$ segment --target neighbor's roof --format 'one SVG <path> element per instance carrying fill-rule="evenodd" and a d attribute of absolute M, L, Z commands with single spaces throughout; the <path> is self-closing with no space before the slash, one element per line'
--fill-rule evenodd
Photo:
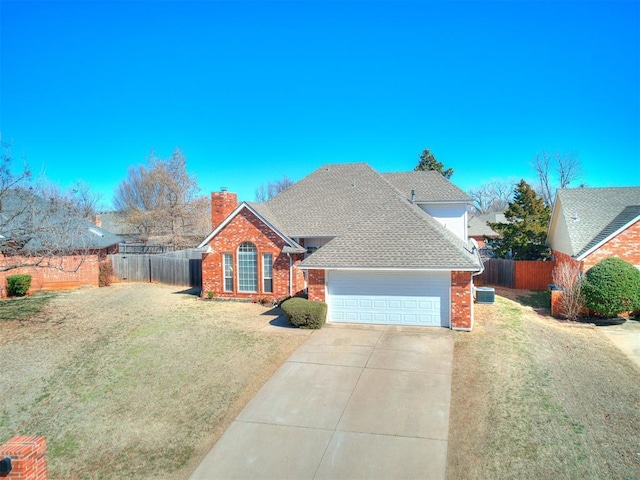
<path fill-rule="evenodd" d="M 437 171 L 412 171 L 408 172 L 381 173 L 381 175 L 399 190 L 407 199 L 411 199 L 411 190 L 415 191 L 414 202 L 452 201 L 461 202 L 472 202 L 472 198 Z"/>
<path fill-rule="evenodd" d="M 471 237 L 481 236 L 492 237 L 496 237 L 500 235 L 492 229 L 486 222 L 497 223 L 508 223 L 508 222 L 503 212 L 489 212 L 489 213 L 478 215 L 471 218 L 468 223 L 468 235 Z"/>
<path fill-rule="evenodd" d="M 560 208 L 565 220 L 572 251 L 572 255 L 578 258 L 588 253 L 622 228 L 640 218 L 640 187 L 614 187 L 610 188 L 590 188 L 562 189 L 557 192 L 555 207 Z"/>
<path fill-rule="evenodd" d="M 3 193 L 0 204 L 0 233 L 3 241 L 14 241 L 20 244 L 24 241 L 23 249 L 29 251 L 40 251 L 44 249 L 69 250 L 103 249 L 121 242 L 121 238 L 99 227 L 78 215 L 74 215 L 43 198 L 25 190 L 11 190 Z"/>
<path fill-rule="evenodd" d="M 271 223 L 290 237 L 335 236 L 335 238 L 304 260 L 300 266 L 310 268 L 407 268 L 472 270 L 479 268 L 478 260 L 467 242 L 460 239 L 421 209 L 409 201 L 403 193 L 367 164 L 352 164 L 326 165 L 307 176 L 258 208 L 261 214 Z"/>

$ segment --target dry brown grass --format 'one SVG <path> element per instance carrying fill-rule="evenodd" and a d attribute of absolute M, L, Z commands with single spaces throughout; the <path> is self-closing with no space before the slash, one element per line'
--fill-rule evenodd
<path fill-rule="evenodd" d="M 119 284 L 107 288 L 83 290 L 62 294 L 51 300 L 41 313 L 27 320 L 0 322 L 0 393 L 0 443 L 16 434 L 45 435 L 48 443 L 48 466 L 51 479 L 108 478 L 186 478 L 244 404 L 307 336 L 296 330 L 276 329 L 268 325 L 275 317 L 263 306 L 247 303 L 201 301 L 191 295 L 176 293 L 175 287 L 145 284 Z"/>
<path fill-rule="evenodd" d="M 541 310 L 523 306 L 514 300 L 528 296 L 526 292 L 500 291 L 497 297 L 496 305 L 476 305 L 476 328 L 471 334 L 457 333 L 455 341 L 448 457 L 448 479 L 614 479 L 640 479 L 640 370 L 597 329 L 585 327 L 570 327 L 547 316 Z"/>

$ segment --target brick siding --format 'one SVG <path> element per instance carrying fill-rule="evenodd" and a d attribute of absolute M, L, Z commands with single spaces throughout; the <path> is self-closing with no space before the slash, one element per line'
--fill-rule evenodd
<path fill-rule="evenodd" d="M 324 302 L 326 301 L 325 283 L 325 270 L 308 270 L 308 287 L 307 285 L 308 292 L 308 296 L 309 300 L 321 301 Z"/>
<path fill-rule="evenodd" d="M 451 328 L 458 329 L 471 329 L 473 311 L 472 296 L 472 273 L 461 271 L 451 271 Z"/>
<path fill-rule="evenodd" d="M 292 295 L 300 294 L 304 289 L 304 277 L 302 271 L 295 268 L 290 268 L 290 260 L 293 266 L 302 260 L 302 254 L 291 254 L 291 260 L 287 254 L 282 253 L 282 248 L 287 244 L 284 240 L 247 209 L 243 209 L 208 243 L 211 248 L 211 253 L 203 254 L 202 271 L 202 296 L 206 297 L 209 291 L 213 292 L 215 297 L 230 298 L 242 298 L 256 300 L 263 298 L 281 299 L 289 296 L 289 277 L 291 269 L 292 289 Z M 237 258 L 239 246 L 245 242 L 250 242 L 257 248 L 258 274 L 258 292 L 238 292 L 238 277 Z M 262 278 L 262 256 L 266 253 L 271 253 L 273 261 L 273 292 L 264 292 Z M 228 292 L 224 291 L 223 254 L 228 253 L 233 257 L 234 282 L 233 291 Z"/>
<path fill-rule="evenodd" d="M 618 257 L 635 266 L 640 266 L 640 221 L 638 221 L 601 246 L 595 251 L 587 256 L 584 260 L 584 270 L 587 270 L 605 258 L 614 257 Z"/>

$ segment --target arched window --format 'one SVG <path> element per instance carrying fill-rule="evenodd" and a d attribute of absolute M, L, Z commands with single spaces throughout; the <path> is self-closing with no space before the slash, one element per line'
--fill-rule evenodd
<path fill-rule="evenodd" d="M 258 273 L 257 250 L 255 246 L 250 242 L 244 242 L 239 246 L 237 259 L 238 265 L 238 290 L 241 292 L 249 292 L 253 293 L 258 291 Z"/>

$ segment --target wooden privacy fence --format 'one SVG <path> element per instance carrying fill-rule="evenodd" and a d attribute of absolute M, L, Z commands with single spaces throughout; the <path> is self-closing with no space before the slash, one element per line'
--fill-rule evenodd
<path fill-rule="evenodd" d="M 162 254 L 120 254 L 110 255 L 115 277 L 123 281 L 148 282 L 155 282 L 173 285 L 201 288 L 202 280 L 202 250 L 191 249 Z"/>
<path fill-rule="evenodd" d="M 489 259 L 484 263 L 485 271 L 474 279 L 475 283 L 479 285 L 490 285 L 499 286 L 517 289 L 536 290 L 546 290 L 549 284 L 553 283 L 552 277 L 556 262 L 554 261 L 519 261 L 503 259 Z"/>

